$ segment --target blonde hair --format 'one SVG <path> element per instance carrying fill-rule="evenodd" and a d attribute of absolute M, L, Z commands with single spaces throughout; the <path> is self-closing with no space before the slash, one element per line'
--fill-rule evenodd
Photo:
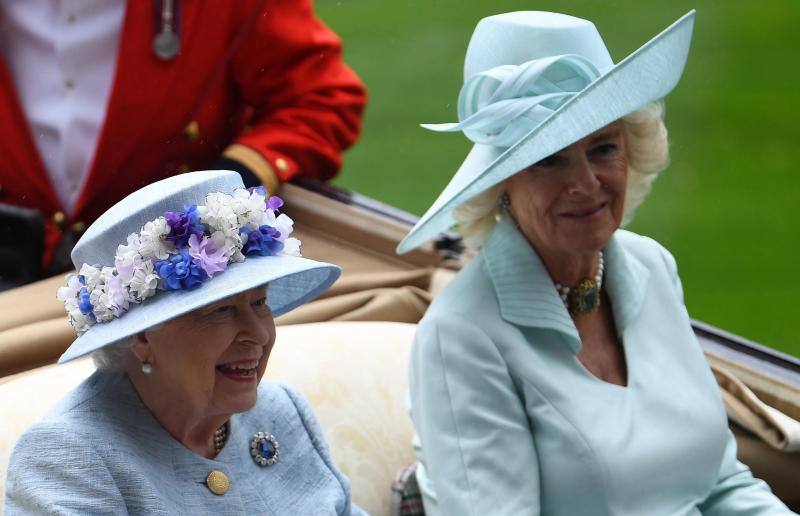
<path fill-rule="evenodd" d="M 631 221 L 636 210 L 646 197 L 659 173 L 666 168 L 669 160 L 668 135 L 664 121 L 664 102 L 657 101 L 631 113 L 622 118 L 627 145 L 628 166 L 625 204 L 622 220 L 623 226 Z M 473 250 L 480 249 L 494 228 L 499 212 L 498 200 L 503 191 L 503 182 L 458 205 L 452 213 L 456 223 L 456 229 L 462 236 L 466 245 Z"/>

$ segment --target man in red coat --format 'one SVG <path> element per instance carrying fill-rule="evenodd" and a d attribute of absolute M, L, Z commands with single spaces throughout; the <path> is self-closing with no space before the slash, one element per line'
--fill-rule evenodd
<path fill-rule="evenodd" d="M 45 222 L 43 266 L 53 272 L 62 267 L 71 243 L 93 220 L 122 197 L 146 184 L 183 171 L 223 167 L 241 172 L 247 185 L 264 184 L 271 193 L 283 182 L 300 175 L 325 180 L 335 175 L 341 164 L 341 152 L 358 138 L 366 95 L 360 80 L 341 60 L 341 41 L 314 16 L 310 0 L 152 0 L 98 0 L 72 3 L 49 0 L 13 0 L 0 5 L 0 203 L 31 208 L 41 213 Z"/>

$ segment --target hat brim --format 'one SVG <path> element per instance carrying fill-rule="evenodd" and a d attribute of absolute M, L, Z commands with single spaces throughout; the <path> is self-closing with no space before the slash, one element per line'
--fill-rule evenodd
<path fill-rule="evenodd" d="M 135 334 L 217 301 L 269 283 L 268 303 L 275 317 L 279 316 L 317 297 L 335 282 L 341 271 L 338 266 L 299 257 L 283 256 L 257 257 L 248 256 L 244 262 L 230 264 L 225 271 L 205 282 L 195 289 L 168 292 L 160 292 L 140 305 L 134 305 L 123 316 L 108 322 L 93 325 L 88 331 L 76 339 L 60 358 L 59 363 L 68 362 Z"/>
<path fill-rule="evenodd" d="M 663 31 L 598 78 L 564 104 L 518 142 L 506 150 L 476 144 L 452 179 L 434 203 L 396 248 L 399 255 L 408 252 L 453 226 L 452 210 L 460 204 L 510 177 L 518 172 L 649 103 L 664 97 L 677 85 L 686 63 L 694 25 L 695 11 L 691 10 Z"/>

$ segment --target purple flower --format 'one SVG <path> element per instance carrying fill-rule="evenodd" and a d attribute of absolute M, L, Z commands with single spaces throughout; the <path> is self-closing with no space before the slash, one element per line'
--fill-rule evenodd
<path fill-rule="evenodd" d="M 80 310 L 83 315 L 89 315 L 93 313 L 94 306 L 90 303 L 90 294 L 87 287 L 83 285 L 80 289 L 78 293 L 78 306 Z M 85 280 L 80 282 L 85 285 Z M 81 280 L 82 276 L 78 276 L 79 280 Z"/>
<path fill-rule="evenodd" d="M 263 256 L 274 256 L 283 249 L 283 243 L 278 240 L 282 234 L 276 229 L 267 225 L 261 225 L 258 230 L 249 231 L 245 228 L 240 229 L 240 233 L 247 235 L 247 241 L 242 250 L 243 254 L 257 254 Z"/>
<path fill-rule="evenodd" d="M 185 248 L 191 235 L 195 235 L 200 239 L 204 234 L 204 227 L 199 223 L 200 217 L 196 205 L 185 206 L 185 212 L 177 213 L 169 211 L 165 212 L 164 216 L 170 228 L 170 232 L 167 234 L 166 239 L 174 244 L 179 249 Z"/>
<path fill-rule="evenodd" d="M 171 291 L 195 288 L 201 284 L 203 280 L 207 275 L 198 262 L 191 257 L 188 250 L 182 249 L 179 253 L 172 255 L 166 260 L 160 260 L 156 262 L 155 266 L 159 275 L 164 281 L 164 286 L 165 290 Z"/>
<path fill-rule="evenodd" d="M 279 197 L 275 196 L 271 196 L 267 201 L 267 204 L 270 209 L 274 211 L 279 209 L 284 205 L 284 201 Z"/>
<path fill-rule="evenodd" d="M 209 237 L 205 237 L 201 240 L 195 235 L 191 235 L 188 242 L 190 256 L 192 257 L 205 272 L 210 279 L 215 273 L 224 271 L 228 264 L 228 260 L 225 247 L 216 248 Z"/>

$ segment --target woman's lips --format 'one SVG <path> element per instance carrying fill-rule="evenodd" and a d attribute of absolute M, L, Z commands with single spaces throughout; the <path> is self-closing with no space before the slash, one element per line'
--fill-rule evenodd
<path fill-rule="evenodd" d="M 562 213 L 561 216 L 575 220 L 586 221 L 591 221 L 599 218 L 609 203 L 605 202 L 599 205 L 591 207 L 576 209 Z"/>
<path fill-rule="evenodd" d="M 241 360 L 220 364 L 216 366 L 216 370 L 223 376 L 234 381 L 241 382 L 253 382 L 257 377 L 259 360 Z"/>

